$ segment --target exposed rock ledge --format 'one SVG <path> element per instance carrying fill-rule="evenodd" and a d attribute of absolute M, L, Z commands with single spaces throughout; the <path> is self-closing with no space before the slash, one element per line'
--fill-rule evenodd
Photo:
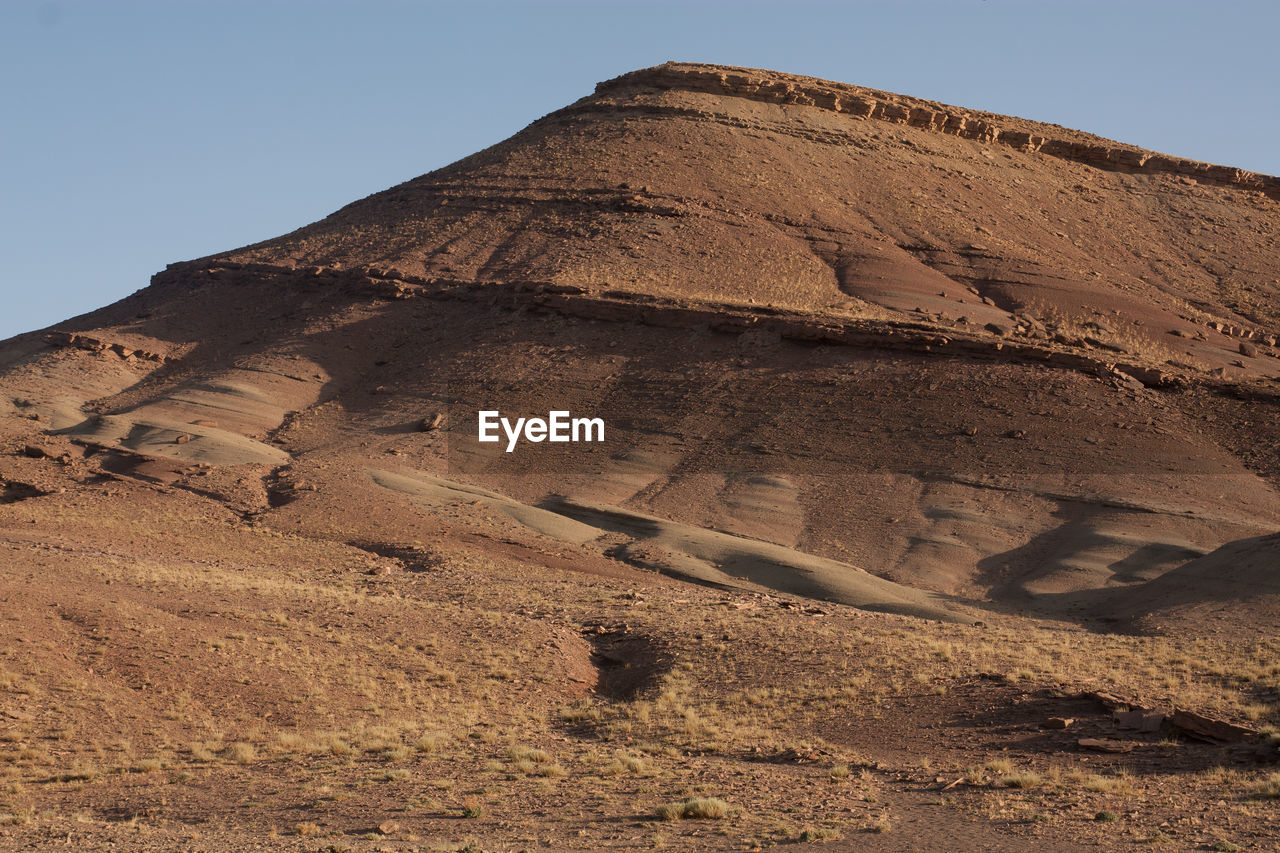
<path fill-rule="evenodd" d="M 812 106 L 866 119 L 902 124 L 991 144 L 1004 145 L 1025 152 L 1036 152 L 1110 171 L 1180 176 L 1202 183 L 1258 192 L 1280 200 L 1280 178 L 1231 167 L 1173 157 L 1056 126 L 956 107 L 837 82 L 762 70 L 690 63 L 671 63 L 631 72 L 596 85 L 596 96 L 640 88 L 691 91 L 785 105 Z"/>
<path fill-rule="evenodd" d="M 100 353 L 111 353 L 125 360 L 137 359 L 162 363 L 169 359 L 167 355 L 119 343 L 109 342 L 86 334 L 61 331 L 54 331 L 44 336 L 46 342 L 54 346 L 75 348 Z"/>
<path fill-rule="evenodd" d="M 287 286 L 336 287 L 348 292 L 388 299 L 416 298 L 482 300 L 497 308 L 530 309 L 600 321 L 625 322 L 658 327 L 695 329 L 816 344 L 932 353 L 942 356 L 1007 360 L 1094 374 L 1129 387 L 1171 388 L 1189 385 L 1194 378 L 1178 368 L 1120 360 L 1098 351 L 1075 351 L 1059 344 L 1006 341 L 977 330 L 967 332 L 911 322 L 866 320 L 691 300 L 678 300 L 610 290 L 592 292 L 575 285 L 537 281 L 480 282 L 411 276 L 398 270 L 375 267 L 337 269 L 309 266 L 295 267 L 254 262 L 207 260 L 174 264 L 152 277 L 153 286 L 183 288 L 202 278 L 214 278 L 249 286 L 271 281 Z"/>

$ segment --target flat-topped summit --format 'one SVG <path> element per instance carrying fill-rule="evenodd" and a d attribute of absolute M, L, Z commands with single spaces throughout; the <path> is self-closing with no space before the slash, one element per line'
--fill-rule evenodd
<path fill-rule="evenodd" d="M 767 70 L 697 63 L 672 62 L 634 71 L 596 85 L 596 94 L 610 96 L 646 89 L 698 92 L 794 106 L 810 106 L 852 116 L 900 124 L 1067 159 L 1110 170 L 1186 176 L 1203 182 L 1263 192 L 1273 198 L 1280 197 L 1280 178 L 1235 168 L 1168 156 L 1061 126 L 960 107 L 849 84 Z"/>

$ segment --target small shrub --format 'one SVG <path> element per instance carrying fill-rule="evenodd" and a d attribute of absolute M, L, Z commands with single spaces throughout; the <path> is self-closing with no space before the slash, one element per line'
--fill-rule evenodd
<path fill-rule="evenodd" d="M 464 799 L 462 810 L 462 817 L 470 819 L 475 819 L 481 817 L 484 811 L 483 805 L 477 797 L 472 796 Z"/>
<path fill-rule="evenodd" d="M 1101 811 L 1094 815 L 1093 820 L 1097 822 L 1115 822 L 1119 820 L 1119 815 L 1114 812 L 1108 811 Z"/>

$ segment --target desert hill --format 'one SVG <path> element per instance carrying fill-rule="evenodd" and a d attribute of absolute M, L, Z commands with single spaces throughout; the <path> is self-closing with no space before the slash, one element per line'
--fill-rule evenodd
<path fill-rule="evenodd" d="M 9 554 L 11 625 L 41 645 L 8 683 L 26 686 L 20 740 L 60 725 L 59 689 L 82 693 L 67 731 L 88 731 L 102 710 L 154 690 L 132 719 L 138 747 L 199 756 L 182 741 L 264 743 L 277 727 L 346 731 L 348 741 L 393 741 L 420 729 L 518 731 L 572 703 L 639 701 L 680 673 L 673 660 L 703 660 L 712 637 L 752 636 L 743 646 L 719 639 L 702 690 L 775 690 L 793 668 L 819 675 L 853 633 L 916 643 L 892 663 L 928 673 L 959 656 L 967 678 L 990 667 L 1039 673 L 1028 649 L 1052 648 L 1059 682 L 1080 686 L 1098 675 L 1092 662 L 1062 657 L 1077 646 L 1122 662 L 1113 677 L 1157 702 L 1190 696 L 1239 722 L 1275 689 L 1264 659 L 1275 627 L 1280 484 L 1280 281 L 1276 277 L 1280 180 L 1176 158 L 1058 127 L 778 72 L 673 63 L 624 75 L 485 151 L 366 198 L 285 236 L 168 267 L 128 299 L 0 345 L 0 532 Z M 558 410 L 604 419 L 604 442 L 523 445 L 513 452 L 475 440 L 479 409 L 530 417 Z M 1150 671 L 1148 641 L 1174 662 L 1238 655 L 1255 680 L 1238 690 Z M 864 744 L 856 724 L 815 711 L 816 683 L 793 706 L 822 743 Z M 898 710 L 945 723 L 946 673 Z M 510 704 L 490 688 L 515 679 L 533 690 Z M 60 748 L 12 764 L 34 769 L 77 750 Z M 996 688 L 965 682 L 976 715 Z M 710 754 L 746 747 L 725 727 Z M 985 624 L 1002 641 L 967 645 Z M 381 676 L 360 673 L 354 660 L 378 661 Z M 1029 688 L 1019 701 L 1055 702 Z M 190 813 L 218 807 L 194 796 Z"/>
<path fill-rule="evenodd" d="M 1201 398 L 1275 377 L 1275 182 L 1262 176 L 1187 162 L 1049 126 L 783 74 L 673 64 L 620 77 L 494 148 L 366 199 L 285 237 L 170 268 L 130 300 L 60 327 L 48 343 L 132 350 L 132 373 L 111 365 L 76 379 L 93 387 L 46 402 L 55 425 L 77 439 L 183 461 L 352 469 L 337 451 L 371 459 L 402 444 L 418 472 L 452 466 L 468 480 L 534 503 L 554 494 L 607 502 L 840 560 L 915 587 L 1003 601 L 1142 580 L 1234 540 L 1273 531 L 1279 514 L 1269 469 L 1256 470 L 1271 435 L 1237 415 L 1235 439 L 1260 446 L 1240 453 L 1200 425 Z M 556 408 L 597 413 L 615 428 L 607 447 L 567 453 L 481 454 L 467 443 L 477 407 L 531 413 Z M 384 436 L 380 447 L 297 446 L 280 431 L 335 405 L 386 431 L 447 410 L 450 454 L 428 436 Z M 59 388 L 37 373 L 28 397 Z M 375 488 L 367 477 L 342 492 Z M 89 421 L 76 405 L 96 401 Z"/>

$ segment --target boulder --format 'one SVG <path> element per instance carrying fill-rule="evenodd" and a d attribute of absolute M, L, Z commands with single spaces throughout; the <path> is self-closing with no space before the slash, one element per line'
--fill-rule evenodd
<path fill-rule="evenodd" d="M 1158 732 L 1165 719 L 1165 715 L 1161 713 L 1144 709 L 1136 709 L 1127 711 L 1118 711 L 1114 712 L 1114 718 L 1119 728 L 1133 730 L 1144 733 L 1153 733 Z"/>
<path fill-rule="evenodd" d="M 990 322 L 984 325 L 984 329 L 1000 337 L 1007 337 L 1011 335 L 1013 330 L 1009 324 L 997 322 Z"/>
<path fill-rule="evenodd" d="M 1169 720 L 1170 724 L 1182 733 L 1189 737 L 1211 743 L 1240 743 L 1255 740 L 1260 734 L 1255 730 L 1212 718 L 1186 710 L 1176 710 Z"/>
<path fill-rule="evenodd" d="M 1100 752 L 1116 754 L 1130 752 L 1137 746 L 1133 742 L 1121 741 L 1103 738 L 1082 738 L 1077 741 L 1078 746 L 1083 749 Z"/>

